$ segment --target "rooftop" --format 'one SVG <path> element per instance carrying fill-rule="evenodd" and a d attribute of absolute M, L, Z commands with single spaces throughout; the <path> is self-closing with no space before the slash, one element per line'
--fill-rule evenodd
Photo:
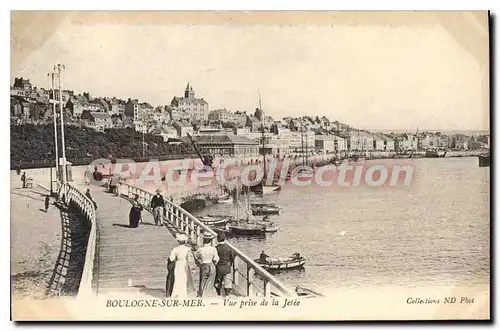
<path fill-rule="evenodd" d="M 90 112 L 90 113 L 94 118 L 94 119 L 111 120 L 111 116 L 109 114 L 100 112 Z"/>
<path fill-rule="evenodd" d="M 194 139 L 197 144 L 211 144 L 216 143 L 224 145 L 258 145 L 258 143 L 246 137 L 242 136 L 235 135 L 229 134 L 223 135 L 198 136 L 194 137 Z"/>

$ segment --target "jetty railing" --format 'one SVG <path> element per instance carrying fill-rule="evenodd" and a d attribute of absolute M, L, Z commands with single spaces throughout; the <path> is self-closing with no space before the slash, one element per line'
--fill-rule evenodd
<path fill-rule="evenodd" d="M 234 252 L 236 256 L 233 267 L 232 274 L 234 286 L 239 294 L 251 297 L 256 296 L 269 297 L 273 295 L 286 297 L 291 296 L 296 296 L 295 292 L 291 290 L 265 270 L 253 260 L 230 243 L 226 242 Z M 167 198 L 165 200 L 167 221 L 179 231 L 187 235 L 191 243 L 201 247 L 203 243 L 203 234 L 207 232 L 212 234 L 214 238 L 212 245 L 217 245 L 216 232 L 211 229 L 181 207 Z M 121 182 L 119 189 L 119 193 L 132 199 L 135 195 L 139 195 L 139 201 L 148 211 L 152 212 L 149 208 L 150 202 L 154 194 L 149 192 Z"/>
<path fill-rule="evenodd" d="M 93 202 L 78 189 L 69 184 L 61 186 L 63 198 L 66 205 L 74 205 L 85 219 L 90 223 L 90 231 L 87 243 L 85 260 L 77 297 L 79 299 L 91 296 L 93 294 L 92 285 L 94 274 L 94 268 L 96 252 L 97 236 L 97 220 L 95 207 Z"/>

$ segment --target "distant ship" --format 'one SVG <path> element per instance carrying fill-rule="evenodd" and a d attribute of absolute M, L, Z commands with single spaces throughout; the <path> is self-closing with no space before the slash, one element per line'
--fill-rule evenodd
<path fill-rule="evenodd" d="M 490 160 L 491 158 L 490 153 L 486 153 L 478 156 L 479 162 L 479 166 L 482 167 L 489 167 L 490 165 Z"/>
<path fill-rule="evenodd" d="M 436 158 L 445 157 L 446 155 L 446 151 L 440 151 L 436 149 L 430 149 L 426 150 L 425 156 L 429 158 Z"/>

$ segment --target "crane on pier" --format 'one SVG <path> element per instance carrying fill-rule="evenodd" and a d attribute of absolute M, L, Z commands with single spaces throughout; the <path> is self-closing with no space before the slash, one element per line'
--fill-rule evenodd
<path fill-rule="evenodd" d="M 197 145 L 194 141 L 192 137 L 188 132 L 187 135 L 187 136 L 194 148 L 203 165 L 208 167 L 213 168 L 213 166 L 214 156 L 208 155 L 204 155 L 203 157 Z"/>

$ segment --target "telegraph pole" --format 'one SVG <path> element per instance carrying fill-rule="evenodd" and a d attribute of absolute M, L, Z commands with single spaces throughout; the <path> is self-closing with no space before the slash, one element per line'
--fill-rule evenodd
<path fill-rule="evenodd" d="M 54 132 L 55 154 L 55 161 L 56 181 L 58 182 L 59 167 L 58 165 L 59 161 L 58 144 L 57 123 L 56 101 L 55 90 L 55 78 L 56 74 L 53 70 L 53 72 L 47 74 L 51 77 L 51 79 L 52 99 L 53 105 L 53 112 Z M 51 171 L 51 178 L 52 176 L 52 169 Z M 51 188 L 52 186 L 52 179 L 51 181 Z"/>
<path fill-rule="evenodd" d="M 57 72 L 58 79 L 59 95 L 60 110 L 61 126 L 61 132 L 62 154 L 62 163 L 63 185 L 67 184 L 67 176 L 65 147 L 64 124 L 63 108 L 62 91 L 62 80 L 61 78 L 62 72 L 65 68 L 65 65 L 57 64 L 54 68 Z"/>

